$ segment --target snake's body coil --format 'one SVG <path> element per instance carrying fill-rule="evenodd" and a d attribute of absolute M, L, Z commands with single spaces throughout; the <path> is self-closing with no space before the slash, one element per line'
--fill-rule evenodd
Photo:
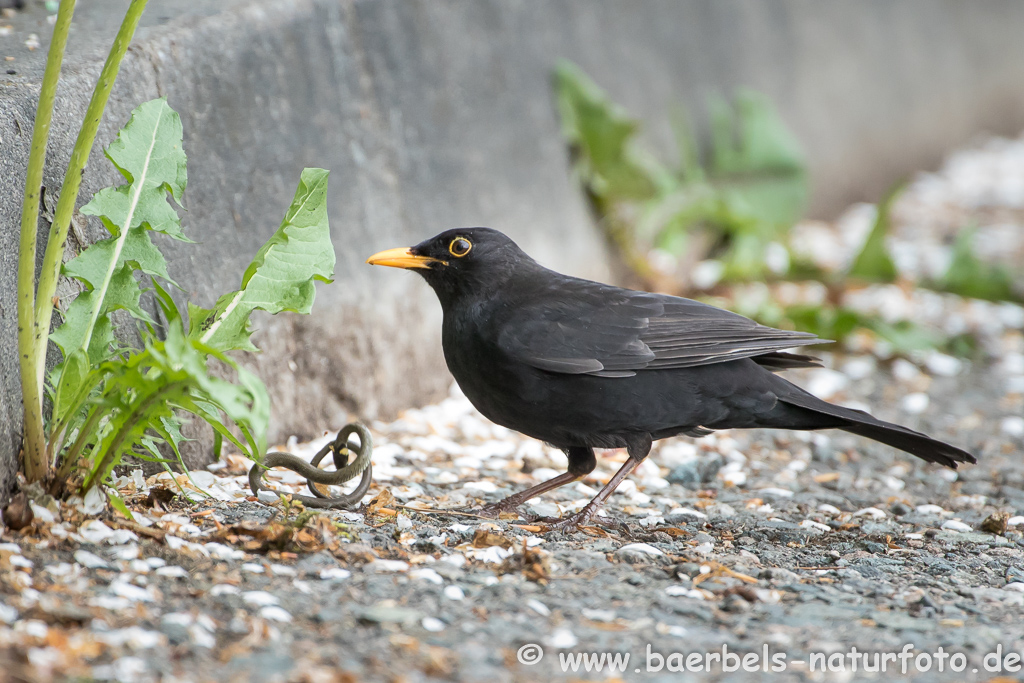
<path fill-rule="evenodd" d="M 369 431 L 362 424 L 352 423 L 341 429 L 334 441 L 323 447 L 313 458 L 311 462 L 307 462 L 292 454 L 280 452 L 267 452 L 262 462 L 254 465 L 249 472 L 249 483 L 254 496 L 261 490 L 275 491 L 264 484 L 262 478 L 265 470 L 279 466 L 291 469 L 307 479 L 308 488 L 314 496 L 291 495 L 292 501 L 301 501 L 307 508 L 330 509 L 351 509 L 357 506 L 370 486 L 372 475 L 371 459 L 373 446 Z M 321 492 L 316 485 L 331 486 L 341 485 L 362 474 L 359 485 L 350 493 L 332 498 Z M 319 464 L 328 453 L 332 453 L 336 471 L 319 470 Z M 358 445 L 353 447 L 348 438 L 354 434 L 358 436 Z M 355 458 L 349 463 L 349 455 L 355 452 Z"/>

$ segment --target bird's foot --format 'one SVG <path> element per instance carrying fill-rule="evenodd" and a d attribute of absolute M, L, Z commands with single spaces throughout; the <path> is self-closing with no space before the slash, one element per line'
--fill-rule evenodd
<path fill-rule="evenodd" d="M 547 531 L 573 531 L 587 524 L 593 517 L 597 510 L 597 507 L 591 508 L 588 505 L 576 513 L 560 518 L 555 519 L 551 518 L 544 518 L 537 521 L 545 525 Z"/>

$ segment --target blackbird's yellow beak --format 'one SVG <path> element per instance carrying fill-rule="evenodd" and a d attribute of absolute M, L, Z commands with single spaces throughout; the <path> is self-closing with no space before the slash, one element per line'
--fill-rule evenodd
<path fill-rule="evenodd" d="M 443 261 L 430 257 L 417 255 L 413 254 L 409 248 L 394 248 L 377 253 L 368 258 L 366 262 L 371 265 L 377 265 L 408 269 L 417 268 L 430 268 L 433 263 L 440 263 L 447 264 Z"/>

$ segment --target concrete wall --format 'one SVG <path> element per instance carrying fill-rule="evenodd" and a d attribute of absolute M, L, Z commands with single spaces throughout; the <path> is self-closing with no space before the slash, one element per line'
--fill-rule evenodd
<path fill-rule="evenodd" d="M 935 164 L 945 150 L 984 130 L 1012 135 L 1024 127 L 1024 6 L 1012 0 L 961 3 L 954 0 L 881 0 L 841 2 L 730 0 L 507 0 L 473 1 L 293 0 L 227 1 L 153 0 L 120 76 L 98 142 L 108 143 L 136 104 L 163 94 L 183 118 L 190 171 L 184 228 L 199 245 L 166 244 L 171 273 L 197 303 L 210 304 L 219 293 L 232 289 L 257 248 L 276 228 L 304 165 L 331 168 L 330 215 L 338 258 L 337 281 L 319 288 L 314 316 L 261 317 L 257 342 L 265 352 L 247 362 L 265 378 L 274 400 L 273 439 L 339 426 L 350 410 L 368 419 L 438 396 L 450 382 L 439 356 L 439 307 L 416 275 L 364 266 L 364 257 L 380 248 L 411 244 L 450 226 L 483 224 L 504 229 L 544 263 L 579 275 L 610 277 L 608 253 L 571 178 L 550 95 L 550 68 L 559 56 L 575 60 L 617 99 L 649 124 L 649 143 L 668 149 L 667 108 L 678 101 L 699 113 L 707 95 L 747 84 L 769 95 L 807 148 L 814 187 L 813 214 L 830 215 L 854 200 L 875 198 L 896 176 Z M 16 355 L 15 282 L 19 201 L 44 49 L 30 54 L 22 45 L 28 32 L 48 33 L 43 17 L 16 15 L 14 36 L 0 37 L 0 53 L 15 55 L 15 75 L 0 74 L 0 499 L 11 486 L 21 424 Z M 53 129 L 45 184 L 55 190 L 106 47 L 127 1 L 95 0 L 78 9 Z M 118 177 L 96 147 L 86 175 L 81 200 Z M 88 239 L 101 236 L 93 224 Z"/>

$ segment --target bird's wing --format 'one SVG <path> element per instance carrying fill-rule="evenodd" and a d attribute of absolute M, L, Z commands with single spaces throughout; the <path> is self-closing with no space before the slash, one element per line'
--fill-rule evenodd
<path fill-rule="evenodd" d="M 536 368 L 557 373 L 617 377 L 630 376 L 641 370 L 692 367 L 757 356 L 788 348 L 825 342 L 813 334 L 769 328 L 737 314 L 689 299 L 627 290 L 585 281 L 566 278 L 518 306 L 502 324 L 498 336 L 499 347 L 506 353 Z"/>

